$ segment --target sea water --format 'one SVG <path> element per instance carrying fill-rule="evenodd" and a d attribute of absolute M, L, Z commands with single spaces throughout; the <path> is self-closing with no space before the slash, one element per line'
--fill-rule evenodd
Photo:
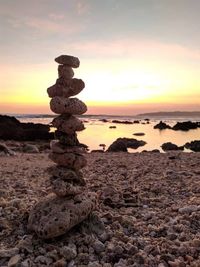
<path fill-rule="evenodd" d="M 200 140 L 200 128 L 194 130 L 184 131 L 176 131 L 168 129 L 162 131 L 152 128 L 161 120 L 165 122 L 171 126 L 175 125 L 179 121 L 186 121 L 190 120 L 195 121 L 198 119 L 194 118 L 183 117 L 175 118 L 166 118 L 168 117 L 151 118 L 148 124 L 144 117 L 143 119 L 133 116 L 118 116 L 96 115 L 84 115 L 79 118 L 83 120 L 86 129 L 78 133 L 78 137 L 80 142 L 86 144 L 90 150 L 103 149 L 98 145 L 105 144 L 107 149 L 111 143 L 120 137 L 135 138 L 138 140 L 144 140 L 147 144 L 137 149 L 129 149 L 129 152 L 140 152 L 144 150 L 150 151 L 148 150 L 159 149 L 162 153 L 161 145 L 166 142 L 171 142 L 179 146 L 181 146 L 188 142 L 195 140 Z M 46 124 L 50 124 L 54 116 L 52 115 L 37 115 L 14 115 L 22 122 L 29 122 Z M 112 120 L 124 120 L 129 121 L 140 120 L 140 123 L 124 124 L 112 123 Z M 140 132 L 146 134 L 143 136 L 135 136 L 132 134 Z M 102 118 L 108 120 L 108 122 L 101 122 Z M 116 126 L 116 128 L 111 129 L 110 126 Z M 50 131 L 54 131 L 53 127 Z"/>

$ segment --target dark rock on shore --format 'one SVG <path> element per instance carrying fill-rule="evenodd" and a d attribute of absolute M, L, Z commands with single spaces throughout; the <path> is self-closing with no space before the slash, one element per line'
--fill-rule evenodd
<path fill-rule="evenodd" d="M 171 129 L 171 127 L 165 123 L 161 121 L 159 123 L 154 126 L 154 129 L 164 130 L 165 129 Z"/>
<path fill-rule="evenodd" d="M 131 148 L 136 149 L 141 146 L 143 146 L 147 143 L 146 142 L 142 140 L 138 140 L 133 138 L 119 138 L 113 142 L 109 147 L 107 150 L 107 152 L 120 152 L 118 151 L 126 152 L 128 151 L 127 148 Z"/>
<path fill-rule="evenodd" d="M 193 140 L 195 141 L 188 142 L 184 145 L 185 147 L 186 148 L 191 150 L 195 152 L 200 152 L 200 140 Z"/>
<path fill-rule="evenodd" d="M 133 122 L 129 121 L 124 121 L 116 120 L 112 120 L 112 123 L 116 123 L 125 124 L 133 124 Z"/>
<path fill-rule="evenodd" d="M 110 122 L 106 119 L 99 119 L 99 121 L 104 122 Z"/>
<path fill-rule="evenodd" d="M 118 127 L 114 126 L 109 126 L 110 129 L 116 129 Z"/>
<path fill-rule="evenodd" d="M 133 135 L 138 136 L 144 136 L 146 134 L 142 132 L 137 132 L 139 133 L 133 133 Z"/>
<path fill-rule="evenodd" d="M 177 122 L 176 125 L 173 126 L 172 129 L 175 130 L 189 131 L 191 129 L 196 129 L 200 127 L 200 126 L 199 122 L 195 122 L 187 121 L 185 122 Z"/>
<path fill-rule="evenodd" d="M 48 125 L 29 123 L 22 123 L 14 117 L 12 117 L 4 115 L 0 115 L 0 139 L 5 140 L 10 140 L 27 141 L 31 141 L 39 139 L 42 140 L 47 140 L 52 139 L 54 138 L 54 134 L 49 132 L 50 130 L 50 126 Z"/>
<path fill-rule="evenodd" d="M 180 147 L 175 144 L 174 144 L 170 142 L 165 142 L 167 143 L 163 143 L 162 146 L 161 146 L 164 151 L 179 150 L 184 150 L 184 146 L 180 146 Z"/>

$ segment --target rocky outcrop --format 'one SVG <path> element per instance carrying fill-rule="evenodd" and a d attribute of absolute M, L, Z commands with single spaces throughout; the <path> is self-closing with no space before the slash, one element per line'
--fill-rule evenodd
<path fill-rule="evenodd" d="M 184 150 L 184 146 L 177 146 L 177 145 L 170 142 L 165 142 L 167 143 L 163 143 L 161 146 L 164 151 L 179 150 Z"/>
<path fill-rule="evenodd" d="M 171 128 L 174 130 L 188 131 L 192 129 L 197 129 L 199 126 L 200 128 L 200 126 L 199 122 L 195 122 L 188 121 L 184 122 L 177 122 L 177 124 L 176 124 Z"/>
<path fill-rule="evenodd" d="M 191 150 L 195 152 L 200 152 L 200 140 L 193 140 L 195 141 L 188 142 L 184 145 L 185 147 L 186 148 Z"/>
<path fill-rule="evenodd" d="M 171 129 L 171 127 L 165 123 L 161 121 L 159 123 L 154 126 L 154 129 L 164 130 L 165 129 Z"/>
<path fill-rule="evenodd" d="M 49 140 L 54 138 L 54 137 L 53 133 L 50 133 L 50 126 L 48 125 L 29 123 L 22 123 L 14 117 L 12 117 L 4 115 L 0 115 L 0 139 L 5 140 L 29 141 L 40 140 Z"/>
<path fill-rule="evenodd" d="M 127 148 L 137 149 L 138 147 L 143 146 L 147 143 L 146 142 L 142 140 L 138 140 L 133 138 L 119 138 L 113 142 L 109 147 L 107 150 L 107 152 L 118 152 L 123 151 L 121 152 L 126 152 L 128 151 Z"/>
<path fill-rule="evenodd" d="M 62 65 L 58 65 L 58 74 L 59 78 L 54 86 L 47 88 L 48 95 L 52 98 L 50 102 L 50 107 L 53 112 L 59 114 L 51 123 L 56 128 L 55 135 L 56 140 L 51 141 L 50 145 L 51 151 L 48 157 L 56 164 L 48 169 L 50 176 L 50 183 L 54 194 L 48 196 L 37 203 L 30 213 L 28 224 L 28 228 L 35 231 L 39 237 L 47 239 L 59 236 L 65 233 L 77 224 L 83 221 L 96 207 L 96 194 L 88 192 L 85 186 L 83 175 L 80 170 L 86 166 L 87 162 L 84 154 L 86 150 L 84 145 L 79 143 L 76 132 L 81 131 L 85 129 L 83 123 L 73 115 L 80 114 L 87 112 L 87 107 L 83 102 L 76 98 L 70 98 L 78 93 L 85 87 L 83 80 L 73 79 L 74 73 L 72 68 L 77 68 L 80 63 L 79 59 L 75 57 L 66 55 L 62 55 L 54 60 Z"/>

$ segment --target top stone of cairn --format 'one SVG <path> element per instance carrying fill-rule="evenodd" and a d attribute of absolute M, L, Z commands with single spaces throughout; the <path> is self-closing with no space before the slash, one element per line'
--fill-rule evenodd
<path fill-rule="evenodd" d="M 55 59 L 56 62 L 60 64 L 66 65 L 73 68 L 78 68 L 80 64 L 80 62 L 78 58 L 76 57 L 75 57 L 68 55 L 62 55 L 56 58 Z"/>

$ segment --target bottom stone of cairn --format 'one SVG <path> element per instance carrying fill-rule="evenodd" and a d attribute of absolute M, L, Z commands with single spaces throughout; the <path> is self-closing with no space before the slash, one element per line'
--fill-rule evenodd
<path fill-rule="evenodd" d="M 88 216 L 96 207 L 96 203 L 97 199 L 95 193 L 89 193 L 87 191 L 73 197 L 58 197 L 53 194 L 49 195 L 38 203 L 36 205 L 31 212 L 29 217 L 28 224 L 28 230 L 34 230 L 40 238 L 46 239 L 53 238 L 61 235 L 65 233 L 69 230 L 74 226 L 78 224 L 88 217 Z"/>

